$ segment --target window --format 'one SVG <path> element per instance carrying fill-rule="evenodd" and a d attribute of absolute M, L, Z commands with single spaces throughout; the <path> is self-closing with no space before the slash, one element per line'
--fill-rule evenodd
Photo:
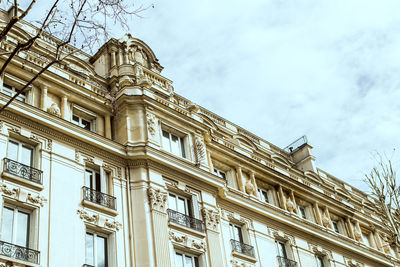
<path fill-rule="evenodd" d="M 87 187 L 91 189 L 96 191 L 101 192 L 102 188 L 101 181 L 100 172 L 92 169 L 87 168 L 85 171 L 85 183 Z"/>
<path fill-rule="evenodd" d="M 364 244 L 368 246 L 371 246 L 369 235 L 369 233 L 363 232 L 362 233 L 362 239 Z"/>
<path fill-rule="evenodd" d="M 167 151 L 170 152 L 175 155 L 185 158 L 186 156 L 183 137 L 180 137 L 164 130 L 162 130 L 162 148 Z"/>
<path fill-rule="evenodd" d="M 97 115 L 97 114 L 94 113 L 86 109 L 75 104 L 73 104 L 73 106 L 72 123 L 73 123 L 87 130 L 95 132 L 96 130 L 95 123 Z"/>
<path fill-rule="evenodd" d="M 100 234 L 88 232 L 86 234 L 85 246 L 86 248 L 85 253 L 86 251 L 86 264 L 96 267 L 107 267 L 108 265 L 108 241 L 107 237 Z"/>
<path fill-rule="evenodd" d="M 258 191 L 260 199 L 264 202 L 269 203 L 270 203 L 270 198 L 268 192 L 269 191 L 263 190 L 265 189 L 258 188 Z"/>
<path fill-rule="evenodd" d="M 92 124 L 93 122 L 89 120 L 83 118 L 77 115 L 73 115 L 72 118 L 72 122 L 77 125 L 81 127 L 90 131 L 92 131 Z"/>
<path fill-rule="evenodd" d="M 226 174 L 225 172 L 215 168 L 213 170 L 214 174 L 223 179 L 226 180 Z"/>
<path fill-rule="evenodd" d="M 169 209 L 176 211 L 185 215 L 191 216 L 191 201 L 188 199 L 184 197 L 169 193 L 168 198 Z"/>
<path fill-rule="evenodd" d="M 29 247 L 29 239 L 30 217 L 30 212 L 27 211 L 18 207 L 12 207 L 4 206 L 3 209 L 2 223 L 1 234 L 1 240 L 5 242 L 11 243 L 20 246 L 25 247 Z"/>
<path fill-rule="evenodd" d="M 286 250 L 286 246 L 284 242 L 278 241 L 275 243 L 277 244 L 278 256 L 285 259 L 288 259 L 287 251 Z"/>
<path fill-rule="evenodd" d="M 243 243 L 242 227 L 232 223 L 229 224 L 230 228 L 230 232 L 231 238 L 232 239 L 241 243 Z"/>
<path fill-rule="evenodd" d="M 33 154 L 34 149 L 30 146 L 13 140 L 8 140 L 7 158 L 23 164 L 28 166 L 32 166 L 33 164 L 33 158 L 34 152 Z"/>
<path fill-rule="evenodd" d="M 298 214 L 301 218 L 306 219 L 307 219 L 306 208 L 307 207 L 301 206 L 297 206 L 298 208 Z"/>
<path fill-rule="evenodd" d="M 332 221 L 332 225 L 333 229 L 336 233 L 340 233 L 339 226 L 339 222 L 337 221 Z"/>
<path fill-rule="evenodd" d="M 11 97 L 13 97 L 19 90 L 14 87 L 11 86 L 6 84 L 3 84 L 3 87 L 1 91 L 2 93 Z M 22 102 L 26 102 L 26 92 L 21 92 L 16 99 Z"/>
<path fill-rule="evenodd" d="M 199 267 L 199 262 L 198 257 L 185 253 L 180 252 L 176 252 L 175 255 L 175 266 L 178 267 Z"/>
<path fill-rule="evenodd" d="M 325 259 L 321 256 L 316 256 L 317 266 L 318 267 L 325 267 L 324 260 Z"/>

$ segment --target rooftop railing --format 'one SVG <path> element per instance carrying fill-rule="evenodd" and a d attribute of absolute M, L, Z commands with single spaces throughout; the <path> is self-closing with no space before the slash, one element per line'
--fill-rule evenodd
<path fill-rule="evenodd" d="M 83 188 L 83 199 L 87 201 L 89 201 L 93 203 L 98 204 L 105 207 L 116 210 L 116 199 L 115 197 L 93 189 L 92 189 L 85 186 Z"/>
<path fill-rule="evenodd" d="M 239 241 L 232 239 L 231 240 L 232 250 L 235 252 L 243 254 L 251 257 L 255 257 L 254 253 L 254 249 L 253 246 L 249 245 Z"/>
<path fill-rule="evenodd" d="M 277 256 L 278 261 L 279 263 L 279 267 L 297 267 L 297 262 L 294 261 L 286 258 L 287 257 Z"/>
<path fill-rule="evenodd" d="M 36 264 L 39 264 L 39 260 L 40 252 L 35 250 L 20 246 L 10 243 L 4 241 L 0 241 L 0 255 L 3 255 L 12 258 Z"/>
<path fill-rule="evenodd" d="M 4 172 L 11 174 L 30 181 L 40 184 L 42 184 L 42 176 L 43 172 L 42 171 L 32 167 L 7 158 L 3 158 L 4 164 Z"/>
<path fill-rule="evenodd" d="M 295 152 L 301 148 L 306 144 L 308 143 L 307 137 L 304 135 L 296 140 L 286 147 L 284 149 L 286 152 L 291 154 Z"/>
<path fill-rule="evenodd" d="M 168 208 L 167 213 L 168 211 L 169 221 L 171 222 L 188 227 L 201 232 L 204 232 L 204 226 L 202 221 L 200 220 L 184 214 Z"/>

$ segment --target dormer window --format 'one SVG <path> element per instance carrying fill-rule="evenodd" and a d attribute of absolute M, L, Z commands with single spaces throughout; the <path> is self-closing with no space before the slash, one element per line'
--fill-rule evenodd
<path fill-rule="evenodd" d="M 225 172 L 220 170 L 221 169 L 214 168 L 213 170 L 214 174 L 223 179 L 226 180 L 226 174 Z"/>
<path fill-rule="evenodd" d="M 13 97 L 19 90 L 12 86 L 7 84 L 3 84 L 3 87 L 1 91 L 2 93 L 11 97 Z M 16 99 L 22 102 L 26 102 L 26 94 L 27 93 L 23 92 L 19 94 Z"/>
<path fill-rule="evenodd" d="M 71 122 L 75 124 L 84 129 L 95 132 L 96 130 L 95 124 L 96 118 L 96 114 L 79 106 L 74 104 L 73 107 L 73 112 Z"/>

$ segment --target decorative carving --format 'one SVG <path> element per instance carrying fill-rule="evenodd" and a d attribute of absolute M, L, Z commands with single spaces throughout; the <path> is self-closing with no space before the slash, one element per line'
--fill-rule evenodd
<path fill-rule="evenodd" d="M 122 178 L 122 169 L 123 168 L 119 167 L 117 169 L 117 174 L 118 178 Z"/>
<path fill-rule="evenodd" d="M 292 213 L 293 212 L 294 212 L 295 207 L 293 202 L 290 197 L 288 197 L 286 202 L 287 210 Z"/>
<path fill-rule="evenodd" d="M 202 139 L 203 138 L 197 137 L 195 139 L 194 153 L 195 151 L 196 164 L 199 165 L 200 165 L 200 163 L 204 162 L 205 158 L 205 153 L 206 151 L 205 146 Z"/>
<path fill-rule="evenodd" d="M 39 137 L 35 134 L 33 134 L 31 133 L 30 139 L 33 140 L 37 142 L 39 142 Z"/>
<path fill-rule="evenodd" d="M 161 189 L 148 188 L 148 195 L 150 203 L 151 208 L 158 211 L 165 212 L 166 210 L 166 204 L 167 198 L 168 196 L 166 192 L 159 190 Z"/>
<path fill-rule="evenodd" d="M 326 214 L 325 213 L 322 217 L 322 222 L 324 227 L 329 227 L 330 225 L 330 221 Z"/>
<path fill-rule="evenodd" d="M 62 117 L 61 116 L 60 108 L 58 107 L 56 103 L 53 103 L 48 109 L 47 107 L 47 112 L 58 117 Z"/>
<path fill-rule="evenodd" d="M 105 227 L 116 230 L 116 231 L 120 230 L 120 229 L 122 226 L 122 224 L 116 221 L 115 220 L 111 222 L 106 219 L 104 225 Z"/>
<path fill-rule="evenodd" d="M 350 267 L 361 267 L 364 266 L 360 263 L 353 259 L 347 259 L 347 265 Z"/>
<path fill-rule="evenodd" d="M 197 242 L 193 239 L 192 238 L 191 246 L 194 248 L 201 250 L 206 251 L 206 246 L 205 242 L 201 241 L 202 242 Z"/>
<path fill-rule="evenodd" d="M 217 231 L 218 225 L 220 222 L 220 216 L 218 212 L 210 209 L 204 208 L 203 207 L 202 212 L 206 227 L 211 230 Z"/>
<path fill-rule="evenodd" d="M 11 189 L 6 186 L 8 185 L 2 184 L 0 188 L 0 191 L 4 194 L 8 196 L 13 197 L 17 196 L 19 193 L 19 188 L 13 188 Z"/>
<path fill-rule="evenodd" d="M 169 233 L 169 237 L 171 241 L 172 240 L 178 243 L 186 243 L 188 239 L 188 236 L 186 235 L 176 236 L 174 232 L 170 231 Z"/>
<path fill-rule="evenodd" d="M 246 193 L 250 195 L 254 195 L 255 190 L 254 186 L 251 182 L 250 179 L 248 179 L 246 180 L 245 189 Z"/>
<path fill-rule="evenodd" d="M 85 163 L 94 165 L 95 164 L 94 161 L 94 157 L 87 155 L 83 155 L 83 159 Z"/>
<path fill-rule="evenodd" d="M 21 134 L 21 129 L 15 126 L 10 126 L 8 130 L 9 131 L 19 134 Z"/>
<path fill-rule="evenodd" d="M 78 161 L 79 163 L 80 159 L 80 152 L 76 150 L 75 153 L 75 161 Z"/>
<path fill-rule="evenodd" d="M 97 223 L 99 219 L 99 215 L 95 214 L 94 214 L 90 216 L 85 210 L 77 210 L 77 214 L 79 214 L 80 218 L 81 219 L 87 221 L 85 222 L 93 223 Z"/>
<path fill-rule="evenodd" d="M 51 151 L 52 149 L 52 140 L 51 139 L 47 139 L 47 150 Z"/>
<path fill-rule="evenodd" d="M 34 204 L 40 205 L 42 207 L 44 206 L 44 202 L 48 201 L 47 200 L 47 199 L 39 195 L 38 195 L 35 197 L 33 197 L 29 192 L 27 196 L 27 201 L 28 201 Z"/>
<path fill-rule="evenodd" d="M 245 263 L 241 262 L 240 262 L 236 260 L 231 260 L 232 267 L 249 267 L 252 266 Z"/>
<path fill-rule="evenodd" d="M 146 117 L 147 119 L 148 132 L 149 130 L 150 135 L 154 137 L 156 133 L 156 126 L 157 120 L 154 114 L 149 113 L 148 112 Z"/>
<path fill-rule="evenodd" d="M 170 231 L 169 234 L 169 239 L 173 242 L 177 244 L 179 246 L 183 246 L 187 248 L 196 250 L 200 250 L 204 252 L 206 251 L 206 244 L 204 241 L 190 238 L 189 237 L 188 235 L 178 235 L 176 234 L 172 231 Z"/>

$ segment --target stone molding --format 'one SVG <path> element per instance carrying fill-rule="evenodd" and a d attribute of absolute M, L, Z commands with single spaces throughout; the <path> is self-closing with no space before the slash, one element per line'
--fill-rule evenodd
<path fill-rule="evenodd" d="M 241 262 L 237 260 L 231 260 L 230 262 L 232 265 L 232 267 L 250 267 L 255 266 L 244 262 Z"/>
<path fill-rule="evenodd" d="M 210 209 L 204 208 L 202 210 L 202 214 L 204 219 L 205 225 L 208 230 L 218 231 L 218 226 L 220 222 L 220 216 L 218 211 Z"/>
<path fill-rule="evenodd" d="M 77 213 L 78 214 L 80 219 L 84 221 L 87 224 L 92 224 L 105 229 L 108 230 L 114 231 L 118 231 L 121 229 L 122 225 L 121 223 L 113 219 L 111 219 L 101 214 L 94 212 L 88 212 L 88 210 L 84 209 L 79 209 L 78 208 Z"/>
<path fill-rule="evenodd" d="M 24 203 L 31 204 L 38 207 L 43 207 L 45 202 L 47 202 L 46 198 L 38 194 L 34 195 L 33 193 L 29 192 L 22 187 L 17 187 L 9 186 L 4 183 L 0 185 L 0 191 L 2 195 Z"/>
<path fill-rule="evenodd" d="M 147 191 L 149 200 L 149 203 L 152 210 L 156 210 L 160 212 L 166 212 L 167 200 L 168 196 L 167 192 L 163 191 L 160 189 L 155 189 L 150 187 Z"/>
<path fill-rule="evenodd" d="M 202 253 L 206 252 L 207 248 L 206 243 L 202 240 L 196 239 L 184 234 L 178 234 L 172 231 L 169 231 L 169 238 L 174 246 L 180 247 Z"/>

